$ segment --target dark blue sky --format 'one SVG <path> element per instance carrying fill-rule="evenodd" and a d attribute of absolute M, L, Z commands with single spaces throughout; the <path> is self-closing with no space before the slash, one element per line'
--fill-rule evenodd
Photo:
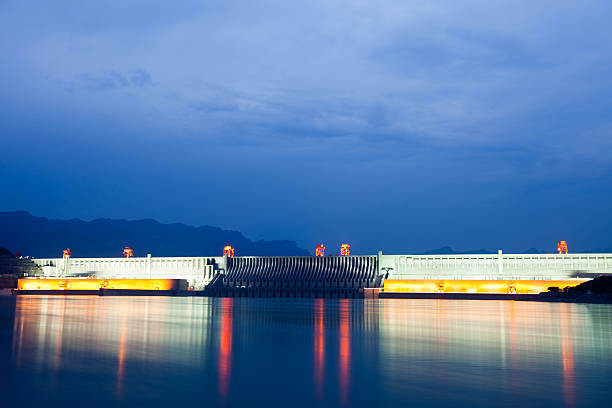
<path fill-rule="evenodd" d="M 114 1 L 96 2 L 3 0 L 0 4 L 0 184 L 0 210 L 22 209 L 51 218 L 154 218 L 160 221 L 238 229 L 251 239 L 293 239 L 307 249 L 322 241 L 330 247 L 349 241 L 357 253 L 418 251 L 448 245 L 461 249 L 485 248 L 512 251 L 535 247 L 552 251 L 557 240 L 567 239 L 571 250 L 612 247 L 612 4 L 608 1 L 330 1 L 297 2 L 289 1 Z"/>

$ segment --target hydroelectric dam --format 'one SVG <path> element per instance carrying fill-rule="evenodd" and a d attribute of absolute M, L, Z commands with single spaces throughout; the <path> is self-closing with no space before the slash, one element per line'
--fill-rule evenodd
<path fill-rule="evenodd" d="M 243 256 L 201 257 L 162 257 L 80 258 L 73 257 L 32 259 L 34 267 L 28 277 L 19 280 L 18 291 L 30 292 L 40 290 L 91 291 L 100 289 L 121 291 L 125 289 L 170 291 L 213 296 L 248 297 L 322 297 L 345 298 L 363 297 L 370 290 L 389 292 L 534 294 L 546 291 L 550 287 L 574 286 L 598 276 L 607 275 L 612 276 L 612 253 L 534 254 L 507 254 L 500 251 L 496 254 L 439 255 L 388 255 L 381 252 L 375 255 L 317 256 Z"/>

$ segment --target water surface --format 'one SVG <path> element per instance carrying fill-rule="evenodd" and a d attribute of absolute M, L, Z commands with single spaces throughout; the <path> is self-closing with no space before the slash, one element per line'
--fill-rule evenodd
<path fill-rule="evenodd" d="M 607 406 L 612 395 L 612 305 L 603 305 L 471 300 L 358 300 L 135 297 L 25 296 L 0 298 L 0 326 L 3 403 L 33 406 L 147 406 L 173 406 L 186 403 L 204 407 L 227 406 L 433 406 Z"/>

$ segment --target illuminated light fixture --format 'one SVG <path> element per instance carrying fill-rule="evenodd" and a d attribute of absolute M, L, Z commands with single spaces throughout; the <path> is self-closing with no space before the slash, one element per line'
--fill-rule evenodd
<path fill-rule="evenodd" d="M 480 293 L 513 294 L 535 294 L 543 292 L 547 292 L 549 287 L 554 287 L 563 288 L 576 286 L 588 280 L 589 279 L 563 280 L 444 280 L 440 281 L 434 280 L 406 280 L 386 279 L 384 282 L 384 292 L 411 293 Z"/>
<path fill-rule="evenodd" d="M 123 250 L 123 256 L 126 258 L 132 257 L 133 255 L 133 249 L 130 249 L 132 248 L 126 246 Z"/>
<path fill-rule="evenodd" d="M 77 290 L 123 289 L 138 290 L 181 290 L 181 279 L 77 279 L 70 278 L 68 279 L 18 279 L 18 290 L 62 290 L 66 291 Z"/>

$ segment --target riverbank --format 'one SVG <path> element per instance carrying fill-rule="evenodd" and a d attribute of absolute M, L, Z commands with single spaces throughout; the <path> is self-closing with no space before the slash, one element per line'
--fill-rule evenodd
<path fill-rule="evenodd" d="M 102 288 L 97 290 L 35 290 L 13 289 L 10 294 L 17 295 L 47 295 L 70 296 L 74 295 L 79 296 L 87 295 L 108 296 L 180 296 L 183 291 L 171 290 L 159 290 L 137 289 L 106 289 Z"/>
<path fill-rule="evenodd" d="M 604 304 L 612 304 L 612 294 L 562 293 L 516 294 L 458 293 L 407 293 L 381 292 L 377 296 L 366 297 L 372 299 L 443 299 L 466 300 L 493 300 L 551 302 Z M 162 296 L 183 297 L 187 296 L 206 297 L 205 292 L 201 291 L 146 290 L 128 290 L 112 289 L 90 290 L 17 290 L 5 289 L 0 291 L 0 295 L 16 295 L 20 296 L 37 295 L 71 296 L 76 295 L 117 296 Z"/>

